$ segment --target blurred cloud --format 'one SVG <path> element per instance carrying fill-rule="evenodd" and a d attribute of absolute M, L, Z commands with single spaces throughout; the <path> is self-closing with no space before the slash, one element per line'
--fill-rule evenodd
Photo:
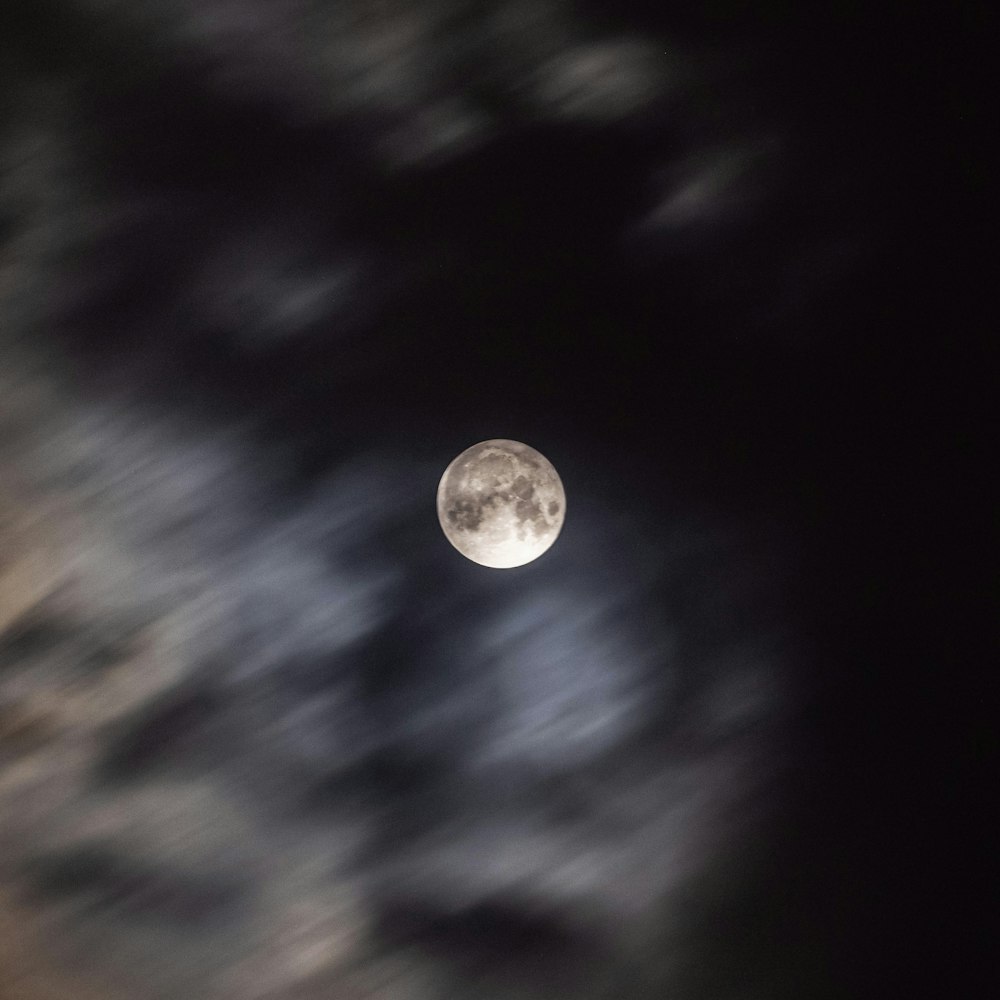
<path fill-rule="evenodd" d="M 48 735 L 0 785 L 7 821 L 7 871 L 66 914 L 66 947 L 84 931 L 122 948 L 112 967 L 144 968 L 180 996 L 182 976 L 195 976 L 224 995 L 251 975 L 279 993 L 299 981 L 337 982 L 396 946 L 378 930 L 402 908 L 416 940 L 441 940 L 404 949 L 413 965 L 386 995 L 403 996 L 413 981 L 445 982 L 464 953 L 439 921 L 500 899 L 522 915 L 549 914 L 570 935 L 597 934 L 614 949 L 655 925 L 670 893 L 695 875 L 724 831 L 722 805 L 756 772 L 767 743 L 730 753 L 725 733 L 764 735 L 771 723 L 769 640 L 721 655 L 709 678 L 694 685 L 709 709 L 685 709 L 699 639 L 641 625 L 648 589 L 659 587 L 648 545 L 601 551 L 599 502 L 580 496 L 577 532 L 568 534 L 525 589 L 511 577 L 483 579 L 478 596 L 436 530 L 413 535 L 417 548 L 385 548 L 386 540 L 428 517 L 424 490 L 437 472 L 390 453 L 359 452 L 293 502 L 281 493 L 282 469 L 237 426 L 226 431 L 106 401 L 71 403 L 69 388 L 35 433 L 21 488 L 52 495 L 73 530 L 48 534 L 62 573 L 54 598 L 36 611 L 49 643 L 34 661 L 10 650 L 0 689 L 6 701 L 45 710 Z M 93 632 L 127 619 L 139 622 L 133 638 L 88 675 L 70 651 L 84 625 Z M 712 733 L 671 761 L 663 750 L 684 728 Z M 572 992 L 587 961 L 573 947 L 561 962 Z M 201 933 L 174 931 L 174 915 L 197 911 Z M 440 568 L 433 591 L 417 577 L 429 560 Z M 156 973 L 156 952 L 170 948 L 171 969 Z M 607 558 L 618 561 L 618 585 L 607 589 Z M 349 553 L 374 544 L 377 557 L 360 563 Z M 391 668 L 392 687 L 371 687 L 372 677 Z M 306 793 L 326 788 L 322 809 Z"/>
<path fill-rule="evenodd" d="M 612 480 L 613 459 L 592 442 L 565 445 L 571 495 L 566 531 L 550 554 L 526 570 L 490 575 L 462 561 L 439 534 L 431 498 L 455 435 L 481 414 L 459 414 L 440 447 L 433 429 L 376 428 L 385 400 L 351 383 L 346 344 L 375 371 L 392 364 L 423 406 L 421 372 L 409 360 L 443 368 L 455 358 L 428 329 L 482 275 L 456 267 L 463 242 L 428 223 L 439 203 L 397 217 L 382 174 L 436 167 L 529 124 L 601 128 L 650 115 L 678 84 L 677 54 L 642 36 L 601 29 L 564 3 L 504 4 L 486 13 L 467 3 L 82 3 L 148 89 L 110 94 L 31 82 L 19 125 L 5 138 L 3 199 L 13 235 L 3 255 L 4 321 L 0 326 L 0 528 L 11 557 L 0 574 L 0 888 L 11 887 L 14 909 L 51 930 L 53 963 L 106 973 L 124 996 L 435 998 L 459 991 L 485 997 L 622 995 L 620 970 L 654 968 L 674 936 L 672 898 L 709 866 L 732 830 L 728 812 L 764 783 L 782 703 L 780 622 L 726 630 L 774 572 L 767 558 L 742 546 L 741 526 L 695 516 L 681 496 L 663 516 Z M 673 234 L 736 219 L 767 187 L 757 146 L 717 143 L 710 127 L 705 152 L 675 157 L 665 141 L 636 174 L 664 160 L 642 229 Z M 314 147 L 298 128 L 350 122 L 352 168 L 379 176 L 370 188 L 340 182 L 325 132 Z M 391 337 L 379 329 L 391 305 L 413 325 Z M 529 210 L 548 198 L 545 191 L 522 196 Z M 426 276 L 444 269 L 443 292 Z M 193 89 L 177 100 L 175 77 Z"/>
<path fill-rule="evenodd" d="M 697 232 L 711 232 L 718 227 L 741 221 L 763 203 L 773 178 L 774 162 L 780 152 L 777 144 L 756 140 L 752 144 L 727 146 L 706 149 L 693 156 L 672 163 L 659 180 L 666 192 L 660 202 L 640 225 L 644 228 L 682 232 L 690 238 L 697 238 Z"/>
<path fill-rule="evenodd" d="M 482 751 L 487 760 L 537 760 L 545 767 L 558 767 L 561 760 L 570 766 L 601 755 L 621 743 L 640 720 L 644 676 L 643 651 L 628 641 L 626 624 L 615 620 L 614 609 L 598 592 L 576 593 L 565 587 L 533 590 L 530 596 L 508 608 L 482 630 L 480 655 L 497 669 L 497 730 Z"/>
<path fill-rule="evenodd" d="M 533 88 L 539 105 L 544 111 L 566 119 L 603 123 L 621 120 L 645 111 L 653 101 L 663 96 L 671 67 L 668 55 L 652 43 L 638 40 L 611 40 L 582 46 L 556 54 L 537 71 Z"/>

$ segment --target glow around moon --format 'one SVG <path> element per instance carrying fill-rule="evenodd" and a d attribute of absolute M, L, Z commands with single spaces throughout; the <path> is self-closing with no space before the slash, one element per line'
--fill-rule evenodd
<path fill-rule="evenodd" d="M 472 446 L 455 458 L 444 472 L 437 491 L 438 517 L 445 536 L 460 553 L 478 564 L 494 568 L 512 568 L 531 562 L 549 549 L 559 535 L 565 516 L 566 500 L 562 483 L 552 464 L 536 450 L 522 443 L 505 439 L 492 439 Z"/>

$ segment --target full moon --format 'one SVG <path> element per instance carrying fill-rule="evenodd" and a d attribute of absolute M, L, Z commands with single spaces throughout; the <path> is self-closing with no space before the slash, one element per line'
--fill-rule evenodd
<path fill-rule="evenodd" d="M 494 439 L 471 446 L 453 460 L 442 475 L 437 494 L 438 517 L 445 536 L 460 553 L 478 564 L 493 568 L 513 568 L 531 562 L 549 549 L 559 535 L 564 520 L 566 503 L 562 482 L 552 464 L 535 449 L 514 440 Z"/>

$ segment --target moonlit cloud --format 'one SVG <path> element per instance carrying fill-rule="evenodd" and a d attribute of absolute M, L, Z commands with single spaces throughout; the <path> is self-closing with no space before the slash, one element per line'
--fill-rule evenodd
<path fill-rule="evenodd" d="M 737 785 L 745 751 L 729 758 L 723 742 L 701 752 L 692 743 L 669 769 L 654 761 L 687 712 L 673 687 L 694 669 L 698 639 L 654 642 L 640 621 L 646 603 L 648 547 L 636 544 L 632 581 L 606 592 L 606 559 L 633 558 L 602 547 L 595 498 L 580 497 L 577 531 L 562 540 L 573 575 L 552 556 L 528 591 L 484 579 L 487 607 L 446 573 L 431 592 L 419 580 L 420 550 L 385 549 L 365 570 L 350 554 L 433 512 L 419 484 L 432 489 L 438 470 L 385 454 L 359 454 L 294 502 L 280 502 L 281 466 L 266 466 L 245 430 L 209 434 L 171 418 L 81 402 L 70 409 L 39 428 L 34 489 L 58 482 L 60 502 L 78 518 L 51 615 L 95 623 L 134 619 L 139 631 L 114 674 L 117 696 L 99 712 L 68 696 L 74 670 L 27 673 L 33 703 L 47 705 L 54 738 L 32 772 L 7 782 L 0 794 L 18 809 L 16 858 L 54 881 L 64 865 L 84 865 L 84 852 L 114 850 L 80 899 L 100 900 L 110 878 L 139 886 L 91 927 L 141 967 L 154 960 L 150 942 L 123 920 L 133 907 L 150 909 L 166 934 L 175 906 L 203 912 L 203 935 L 171 940 L 176 969 L 212 982 L 243 981 L 257 961 L 246 944 L 276 949 L 264 980 L 277 989 L 306 976 L 342 976 L 360 954 L 374 961 L 381 949 L 377 927 L 401 906 L 445 914 L 510 896 L 529 909 L 565 909 L 569 922 L 623 946 L 698 869 L 705 844 L 724 834 L 714 816 Z M 775 666 L 763 637 L 750 658 L 745 645 L 718 658 L 717 684 L 698 683 L 717 733 L 766 732 L 772 703 L 765 680 Z M 428 952 L 406 976 L 438 979 L 451 961 Z M 367 676 L 393 662 L 393 688 L 371 700 Z M 112 782 L 91 798 L 95 764 L 83 750 L 90 739 L 106 745 L 95 765 Z M 408 639 L 387 637 L 408 620 L 428 623 Z M 285 943 L 265 945 L 265 927 L 288 925 Z M 6 695 L 26 698 L 29 690 L 7 676 Z M 446 546 L 433 523 L 425 545 Z M 211 933 L 211 957 L 200 945 Z"/>
<path fill-rule="evenodd" d="M 787 629 L 780 598 L 788 539 L 749 544 L 752 517 L 708 509 L 678 477 L 651 491 L 640 475 L 667 463 L 684 419 L 659 421 L 635 376 L 660 377 L 652 361 L 624 362 L 642 341 L 630 297 L 663 243 L 709 245 L 767 204 L 780 147 L 759 144 L 754 124 L 727 142 L 728 112 L 701 124 L 698 64 L 652 33 L 613 26 L 562 3 L 294 3 L 80 0 L 98 51 L 122 49 L 113 73 L 86 53 L 62 86 L 26 75 L 16 123 L 3 137 L 1 200 L 13 234 L 0 259 L 0 540 L 12 556 L 0 565 L 0 755 L 0 891 L 0 910 L 39 930 L 52 965 L 108 982 L 100 996 L 290 1000 L 326 997 L 430 1000 L 459 993 L 493 999 L 664 995 L 672 985 L 685 902 L 745 831 L 766 823 L 786 695 Z M 434 491 L 448 460 L 488 422 L 548 433 L 571 500 L 560 542 L 532 566 L 495 574 L 454 554 L 435 521 Z M 569 370 L 587 352 L 599 360 L 578 387 Z M 619 141 L 642 132 L 641 152 L 622 154 Z M 578 173 L 589 177 L 586 199 L 571 193 Z"/>
<path fill-rule="evenodd" d="M 535 87 L 539 104 L 551 113 L 572 120 L 603 122 L 625 119 L 646 109 L 649 104 L 662 95 L 670 66 L 670 57 L 652 44 L 636 40 L 614 40 L 579 47 L 556 55 L 537 71 Z"/>

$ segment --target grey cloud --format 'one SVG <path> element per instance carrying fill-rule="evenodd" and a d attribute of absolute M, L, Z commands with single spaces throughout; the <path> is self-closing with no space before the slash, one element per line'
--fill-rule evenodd
<path fill-rule="evenodd" d="M 122 943 L 131 963 L 148 969 L 169 930 L 155 906 L 201 906 L 193 872 L 206 872 L 206 887 L 234 872 L 228 844 L 238 845 L 236 871 L 253 872 L 254 891 L 210 932 L 211 956 L 194 937 L 171 942 L 173 961 L 224 996 L 250 974 L 270 947 L 275 961 L 260 977 L 279 993 L 306 976 L 346 984 L 356 968 L 392 956 L 395 945 L 375 931 L 399 906 L 417 908 L 416 943 L 447 914 L 496 903 L 545 914 L 626 953 L 634 936 L 657 924 L 671 895 L 702 869 L 708 844 L 726 835 L 718 814 L 757 768 L 726 746 L 732 733 L 766 734 L 773 704 L 764 678 L 773 667 L 766 642 L 717 654 L 718 690 L 699 680 L 710 716 L 678 715 L 672 678 L 691 684 L 691 646 L 652 638 L 641 622 L 647 589 L 726 537 L 708 527 L 698 546 L 680 539 L 669 562 L 661 545 L 621 546 L 592 496 L 570 509 L 578 524 L 536 567 L 530 599 L 509 576 L 469 577 L 480 590 L 467 590 L 462 563 L 430 587 L 416 576 L 429 561 L 420 544 L 447 546 L 434 525 L 413 550 L 377 543 L 432 513 L 433 469 L 388 451 L 360 452 L 295 499 L 280 502 L 280 462 L 267 461 L 243 429 L 209 433 L 180 419 L 102 403 L 70 406 L 66 398 L 40 431 L 36 489 L 58 483 L 63 505 L 80 519 L 65 567 L 75 614 L 94 620 L 154 606 L 160 618 L 113 671 L 119 693 L 99 710 L 67 697 L 65 677 L 33 673 L 33 700 L 48 699 L 62 735 L 36 760 L 34 775 L 0 790 L 19 810 L 15 841 L 66 859 L 101 837 L 115 844 L 114 872 L 136 855 L 159 871 L 180 871 L 176 885 L 139 879 L 124 906 L 148 913 L 151 923 L 132 928 L 112 916 L 89 930 Z M 457 959 L 428 942 L 413 944 L 406 982 L 444 983 Z M 83 748 L 90 739 L 128 763 L 132 780 L 108 782 Z M 674 718 L 692 728 L 714 727 L 712 739 L 666 759 Z M 609 559 L 631 564 L 635 574 L 609 596 L 604 584 Z M 721 552 L 714 603 L 726 605 L 728 556 Z M 268 927 L 286 923 L 295 930 L 284 946 L 265 945 Z M 326 784 L 331 808 L 309 810 L 305 792 Z M 373 542 L 379 555 L 363 569 L 346 553 Z M 299 966 L 304 940 L 314 940 L 318 957 Z M 370 690 L 373 676 L 383 669 L 392 688 Z M 142 739 L 156 742 L 155 756 L 142 758 Z M 401 981 L 386 996 L 406 995 Z"/>
<path fill-rule="evenodd" d="M 5 653 L 19 668 L 0 674 L 1 720 L 23 736 L 0 741 L 15 763 L 0 775 L 0 876 L 5 884 L 86 882 L 50 905 L 67 918 L 58 949 L 93 949 L 115 973 L 155 983 L 161 995 L 261 998 L 325 996 L 440 997 L 462 980 L 470 951 L 448 929 L 477 913 L 498 936 L 547 927 L 553 941 L 597 939 L 626 968 L 672 940 L 673 896 L 702 872 L 730 831 L 727 809 L 754 787 L 780 700 L 780 647 L 766 631 L 731 642 L 721 624 L 740 601 L 739 581 L 764 570 L 742 562 L 724 525 L 683 523 L 678 504 L 665 519 L 583 476 L 568 478 L 568 524 L 552 552 L 524 570 L 492 575 L 451 552 L 433 517 L 433 488 L 448 458 L 379 447 L 363 435 L 297 483 L 295 444 L 263 434 L 264 414 L 228 417 L 178 396 L 84 377 L 46 341 L 31 348 L 30 336 L 110 288 L 121 275 L 94 251 L 160 253 L 181 271 L 171 309 L 122 321 L 131 336 L 165 335 L 165 353 L 216 329 L 251 354 L 362 329 L 406 281 L 401 263 L 309 226 L 302 207 L 239 205 L 200 222 L 197 196 L 129 194 L 102 204 L 74 169 L 73 101 L 68 99 L 13 144 L 15 183 L 3 189 L 23 224 L 2 278 L 20 304 L 0 333 L 9 365 L 0 376 L 3 539 L 27 554 L 3 568 Z M 440 162 L 524 122 L 605 124 L 643 116 L 674 86 L 675 58 L 642 38 L 605 37 L 555 4 L 505 5 L 481 18 L 463 5 L 295 5 L 89 4 L 148 41 L 166 63 L 192 58 L 199 87 L 227 102 L 277 103 L 292 123 L 357 116 L 370 153 L 390 168 Z M 670 229 L 730 215 L 758 189 L 727 152 L 672 173 L 665 205 L 652 224 Z M 561 960 L 572 975 L 547 988 L 545 968 L 524 988 L 537 995 L 598 996 L 621 985 L 595 974 L 582 946 L 567 945 Z M 200 935 L 175 935 L 170 914 L 214 900 L 212 886 L 241 886 Z M 46 300 L 52 260 L 84 247 L 86 261 Z M 73 903 L 104 892 L 122 900 L 95 923 Z M 301 431 L 325 439 L 341 429 L 323 424 Z M 495 995 L 523 993 L 516 974 Z M 101 669 L 78 669 L 96 649 Z M 469 71 L 484 99 L 469 95 Z"/>

